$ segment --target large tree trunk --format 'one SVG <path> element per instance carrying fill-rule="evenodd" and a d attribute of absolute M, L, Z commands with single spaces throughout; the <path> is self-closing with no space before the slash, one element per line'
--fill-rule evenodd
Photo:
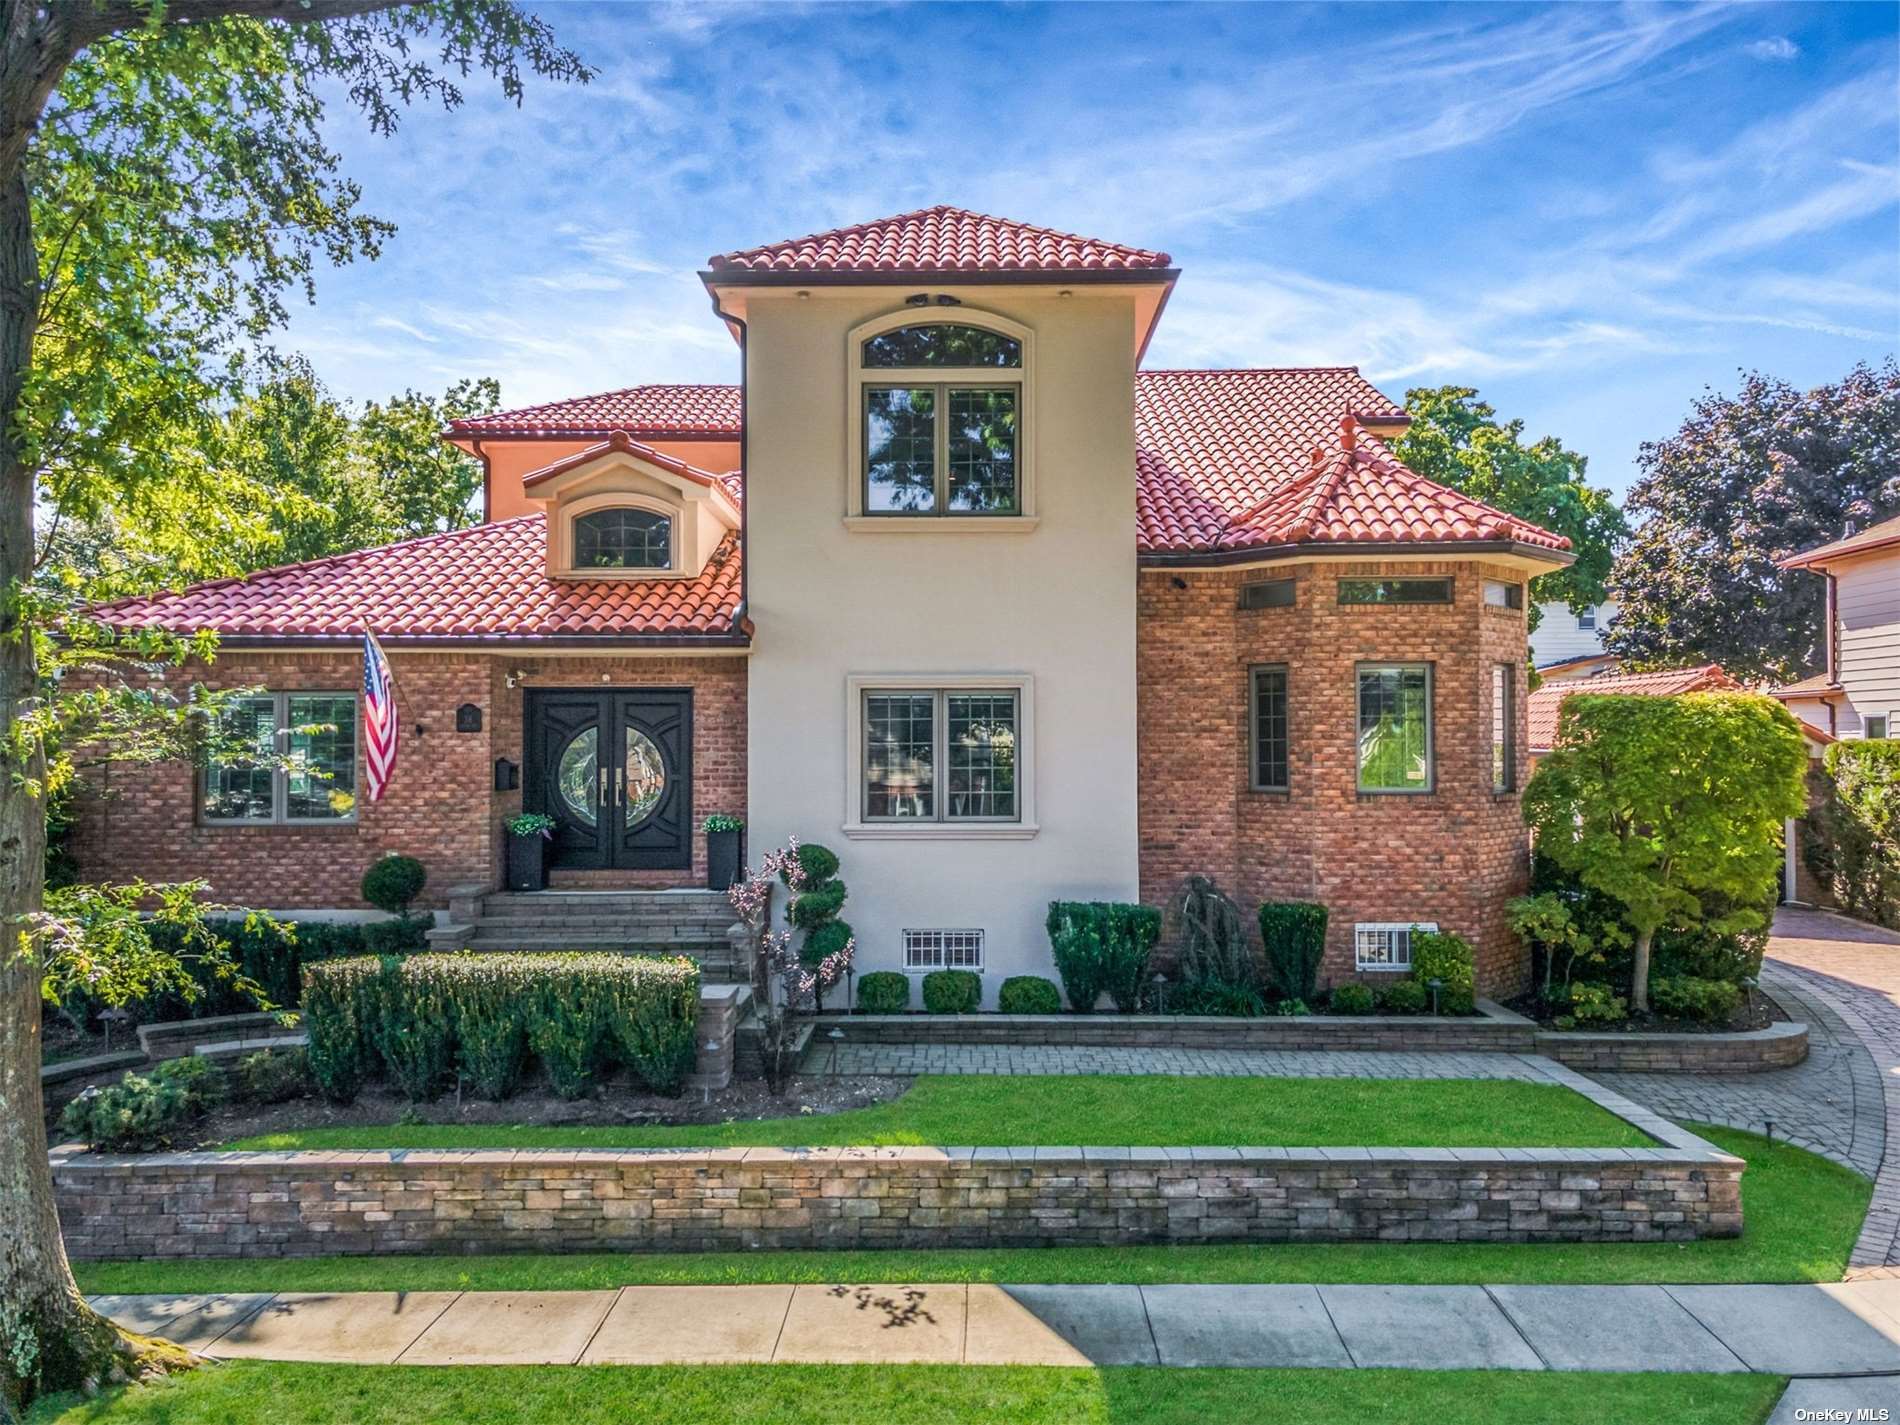
<path fill-rule="evenodd" d="M 1648 981 L 1650 976 L 1651 948 L 1655 933 L 1654 929 L 1646 929 L 1638 932 L 1633 952 L 1632 975 L 1631 1010 L 1636 1013 L 1647 1013 L 1649 1009 Z"/>

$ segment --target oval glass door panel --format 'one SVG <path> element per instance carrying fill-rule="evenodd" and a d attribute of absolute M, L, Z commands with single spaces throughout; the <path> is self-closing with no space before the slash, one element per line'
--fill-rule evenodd
<path fill-rule="evenodd" d="M 598 792 L 599 744 L 598 727 L 590 726 L 577 733 L 562 750 L 558 761 L 555 780 L 559 798 L 565 809 L 578 821 L 588 826 L 596 825 L 596 803 Z"/>
<path fill-rule="evenodd" d="M 658 806 L 666 787 L 666 770 L 664 760 L 658 747 L 645 733 L 629 726 L 625 731 L 626 741 L 625 772 L 625 825 L 630 828 L 644 821 Z"/>

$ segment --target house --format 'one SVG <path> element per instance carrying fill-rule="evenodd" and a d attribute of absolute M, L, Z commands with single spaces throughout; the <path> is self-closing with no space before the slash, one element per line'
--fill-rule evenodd
<path fill-rule="evenodd" d="M 1741 690 L 1742 685 L 1715 663 L 1697 667 L 1630 674 L 1610 674 L 1546 681 L 1528 697 L 1528 721 L 1529 753 L 1534 765 L 1551 751 L 1554 744 L 1563 702 L 1572 694 L 1651 696 L 1675 696 L 1693 692 Z"/>
<path fill-rule="evenodd" d="M 1618 610 L 1614 601 L 1608 601 L 1577 611 L 1560 600 L 1539 602 L 1537 626 L 1531 636 L 1533 665 L 1544 682 L 1601 677 L 1618 671 L 1619 659 L 1604 648 L 1605 635 Z"/>
<path fill-rule="evenodd" d="M 742 814 L 753 854 L 797 836 L 838 852 L 862 971 L 972 967 L 993 990 L 1009 973 L 1052 973 L 1043 919 L 1057 897 L 1163 902 L 1186 874 L 1209 873 L 1247 908 L 1266 897 L 1321 900 L 1332 912 L 1324 980 L 1404 970 L 1413 923 L 1464 932 L 1478 947 L 1480 985 L 1509 991 L 1525 972 L 1502 907 L 1525 883 L 1525 584 L 1570 560 L 1567 540 L 1416 476 L 1386 446 L 1409 418 L 1355 369 L 1141 370 L 1141 359 L 1179 276 L 1166 254 L 940 207 L 714 257 L 701 275 L 712 312 L 738 343 L 739 385 L 646 385 L 455 422 L 445 437 L 484 463 L 484 521 L 474 528 L 105 606 L 117 626 L 218 630 L 217 662 L 179 676 L 264 689 L 243 714 L 297 759 L 289 773 L 250 766 L 115 768 L 84 802 L 74 850 L 93 877 L 207 878 L 221 899 L 276 908 L 357 909 L 359 876 L 379 853 L 410 852 L 429 865 L 431 901 L 484 928 L 501 901 L 518 930 L 571 893 L 613 888 L 668 895 L 706 882 L 705 815 Z M 389 651 L 406 742 L 383 800 L 358 798 L 357 688 L 365 629 Z M 496 898 L 504 816 L 526 806 L 557 818 L 552 896 Z"/>
<path fill-rule="evenodd" d="M 1826 580 L 1826 621 L 1823 670 L 1814 676 L 1770 691 L 1804 721 L 1842 739 L 1900 737 L 1900 516 L 1781 561 L 1783 569 L 1812 571 Z"/>

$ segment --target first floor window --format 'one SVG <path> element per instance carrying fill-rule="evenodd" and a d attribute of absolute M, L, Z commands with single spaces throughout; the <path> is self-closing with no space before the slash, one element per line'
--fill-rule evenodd
<path fill-rule="evenodd" d="M 1252 785 L 1256 790 L 1283 791 L 1289 787 L 1289 735 L 1287 671 L 1286 665 L 1269 665 L 1252 669 Z"/>
<path fill-rule="evenodd" d="M 1491 698 L 1492 733 L 1491 738 L 1491 769 L 1492 787 L 1495 792 L 1507 792 L 1514 789 L 1515 777 L 1515 668 L 1509 664 L 1497 664 L 1493 666 Z"/>
<path fill-rule="evenodd" d="M 275 693 L 239 699 L 227 705 L 218 737 L 203 777 L 203 818 L 210 822 L 259 824 L 336 822 L 353 819 L 356 808 L 356 696 L 348 693 Z"/>
<path fill-rule="evenodd" d="M 1865 738 L 1872 740 L 1885 740 L 1889 734 L 1889 718 L 1882 716 L 1868 716 L 1864 721 L 1863 731 Z"/>
<path fill-rule="evenodd" d="M 1360 923 L 1354 926 L 1356 968 L 1360 971 L 1410 971 L 1412 963 L 1411 939 L 1414 931 L 1436 932 L 1436 923 L 1409 923 Z"/>
<path fill-rule="evenodd" d="M 863 693 L 863 817 L 868 821 L 1019 821 L 1018 748 L 1019 696 L 1016 690 L 906 689 Z"/>
<path fill-rule="evenodd" d="M 1433 759 L 1431 715 L 1432 687 L 1431 665 L 1421 664 L 1365 664 L 1358 667 L 1358 788 L 1364 793 L 1423 793 L 1433 789 Z"/>

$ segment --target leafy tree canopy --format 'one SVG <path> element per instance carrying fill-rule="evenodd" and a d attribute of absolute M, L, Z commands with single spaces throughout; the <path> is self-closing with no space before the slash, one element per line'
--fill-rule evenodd
<path fill-rule="evenodd" d="M 1646 1010 L 1650 946 L 1658 929 L 1704 926 L 1723 932 L 1760 926 L 1781 862 L 1784 819 L 1804 813 L 1807 753 L 1795 719 L 1778 702 L 1754 694 L 1708 693 L 1668 697 L 1577 694 L 1564 700 L 1555 745 L 1526 788 L 1522 802 L 1540 854 L 1620 904 L 1636 940 L 1631 1004 Z"/>
<path fill-rule="evenodd" d="M 1570 538 L 1576 558 L 1570 567 L 1541 576 L 1535 583 L 1536 599 L 1565 601 L 1576 611 L 1603 602 L 1614 555 L 1629 531 L 1610 491 L 1585 483 L 1586 459 L 1549 435 L 1526 444 L 1523 420 L 1499 421 L 1495 409 L 1468 386 L 1408 389 L 1404 406 L 1413 419 L 1405 434 L 1391 443 L 1395 454 L 1416 473 Z"/>
<path fill-rule="evenodd" d="M 1900 370 L 1891 359 L 1877 368 L 1859 365 L 1840 381 L 1804 391 L 1762 373 L 1748 373 L 1736 395 L 1706 394 L 1674 436 L 1641 448 L 1642 477 L 1632 490 L 1627 509 L 1642 521 L 1634 541 L 1619 558 L 1609 583 L 1622 608 L 1607 638 L 1607 648 L 1637 666 L 1718 662 L 1739 678 L 1794 679 L 1820 669 L 1824 639 L 1824 582 L 1809 572 L 1780 570 L 1776 561 L 1900 512 Z"/>

